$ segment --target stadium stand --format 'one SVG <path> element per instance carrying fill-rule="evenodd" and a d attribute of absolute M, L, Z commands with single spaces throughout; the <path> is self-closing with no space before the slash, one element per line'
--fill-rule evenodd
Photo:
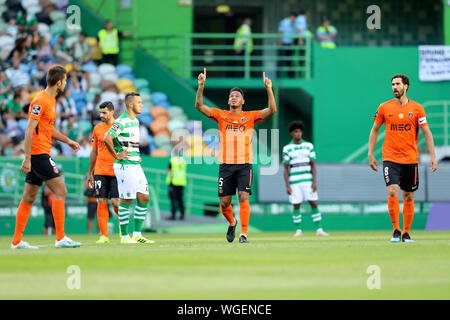
<path fill-rule="evenodd" d="M 97 110 L 98 105 L 103 101 L 110 100 L 115 104 L 117 116 L 125 110 L 124 97 L 127 92 L 140 91 L 144 105 L 143 113 L 138 117 L 141 123 L 142 153 L 156 157 L 169 155 L 175 141 L 171 141 L 171 135 L 186 136 L 188 141 L 197 141 L 202 144 L 202 148 L 192 148 L 192 152 L 188 150 L 188 155 L 201 156 L 204 152 L 213 153 L 219 149 L 217 143 L 206 146 L 198 132 L 194 136 L 194 124 L 189 120 L 182 107 L 172 105 L 165 92 L 152 92 L 151 85 L 148 80 L 136 77 L 131 66 L 122 64 L 116 66 L 101 62 L 101 56 L 96 37 L 86 37 L 80 29 L 67 28 L 66 23 L 66 11 L 69 1 L 9 0 L 0 0 L 0 99 L 1 121 L 0 129 L 1 155 L 8 156 L 23 156 L 23 141 L 26 125 L 26 114 L 29 104 L 38 91 L 46 87 L 45 70 L 51 65 L 57 63 L 64 65 L 68 73 L 67 90 L 57 99 L 57 112 L 59 116 L 55 127 L 72 139 L 79 141 L 83 149 L 75 155 L 81 157 L 89 156 L 90 146 L 89 142 L 93 126 L 100 121 Z M 52 150 L 52 156 L 75 156 L 64 144 L 55 143 Z"/>

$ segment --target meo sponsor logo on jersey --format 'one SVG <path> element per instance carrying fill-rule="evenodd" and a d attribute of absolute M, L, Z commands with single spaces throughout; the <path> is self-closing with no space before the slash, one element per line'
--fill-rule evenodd
<path fill-rule="evenodd" d="M 393 131 L 410 131 L 411 129 L 411 124 L 391 124 L 390 128 L 392 132 Z"/>
<path fill-rule="evenodd" d="M 245 126 L 243 125 L 235 125 L 227 124 L 226 127 L 226 131 L 231 131 L 238 132 L 236 131 L 245 132 Z"/>
<path fill-rule="evenodd" d="M 39 115 L 41 111 L 42 107 L 38 105 L 34 105 L 32 108 L 32 109 L 31 113 L 36 116 L 40 116 Z"/>

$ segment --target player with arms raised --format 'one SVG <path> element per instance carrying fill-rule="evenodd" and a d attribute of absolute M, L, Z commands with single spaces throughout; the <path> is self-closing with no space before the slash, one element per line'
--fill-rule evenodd
<path fill-rule="evenodd" d="M 430 167 L 433 172 L 437 170 L 437 165 L 433 137 L 428 125 L 424 108 L 418 103 L 407 98 L 406 94 L 409 87 L 409 77 L 399 74 L 392 77 L 391 82 L 393 92 L 395 98 L 383 103 L 379 106 L 374 118 L 374 123 L 369 136 L 368 151 L 369 165 L 376 172 L 378 168 L 378 164 L 373 154 L 379 130 L 384 122 L 386 134 L 382 149 L 383 159 L 383 172 L 388 194 L 388 210 L 394 230 L 391 242 L 413 242 L 409 234 L 414 215 L 414 193 L 418 188 L 419 184 L 418 165 L 419 156 L 417 146 L 419 131 L 421 127 L 430 155 Z M 399 222 L 399 187 L 403 192 L 403 235 L 400 229 Z"/>
<path fill-rule="evenodd" d="M 223 110 L 215 108 L 211 108 L 203 104 L 203 92 L 206 79 L 206 67 L 203 72 L 198 77 L 198 87 L 195 105 L 196 109 L 212 120 L 217 121 L 220 134 L 220 140 L 219 159 L 220 163 L 219 176 L 219 194 L 221 211 L 229 223 L 229 227 L 227 233 L 227 241 L 232 242 L 235 237 L 236 220 L 234 218 L 231 204 L 232 196 L 236 194 L 236 189 L 238 189 L 238 193 L 240 208 L 240 213 L 241 231 L 239 241 L 241 243 L 248 243 L 247 234 L 250 215 L 249 196 L 251 193 L 252 171 L 252 141 L 254 125 L 265 120 L 276 112 L 276 104 L 272 88 L 272 82 L 263 72 L 263 80 L 268 96 L 268 108 L 256 111 L 243 111 L 242 107 L 245 103 L 243 91 L 239 88 L 235 87 L 230 90 L 228 102 L 229 106 L 229 110 Z"/>

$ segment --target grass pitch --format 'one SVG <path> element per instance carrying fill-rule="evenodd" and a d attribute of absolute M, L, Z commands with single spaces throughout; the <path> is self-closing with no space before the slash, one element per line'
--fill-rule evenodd
<path fill-rule="evenodd" d="M 113 235 L 110 244 L 96 245 L 97 236 L 71 236 L 74 240 L 83 242 L 83 247 L 74 249 L 55 249 L 54 237 L 26 236 L 24 240 L 34 245 L 43 246 L 38 250 L 13 250 L 9 248 L 12 237 L 0 237 L 0 299 L 242 299 L 437 299 L 450 299 L 450 232 L 422 231 L 413 231 L 412 236 L 417 242 L 393 244 L 389 242 L 391 231 L 353 232 L 332 232 L 329 238 L 321 238 L 307 232 L 300 238 L 292 237 L 293 233 L 250 233 L 248 244 L 239 244 L 238 238 L 231 244 L 226 241 L 225 234 L 146 234 L 157 243 L 150 245 L 120 245 L 117 235 Z M 373 265 L 378 266 L 380 273 L 380 289 L 368 289 L 367 282 L 371 274 L 367 273 L 368 267 Z M 67 273 L 68 267 L 73 265 L 80 267 L 80 289 L 68 289 L 67 282 L 73 274 Z"/>

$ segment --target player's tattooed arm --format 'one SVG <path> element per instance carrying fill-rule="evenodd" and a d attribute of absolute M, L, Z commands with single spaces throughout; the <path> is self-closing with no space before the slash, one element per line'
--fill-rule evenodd
<path fill-rule="evenodd" d="M 437 170 L 437 164 L 434 145 L 434 140 L 430 129 L 429 126 L 425 126 L 421 128 L 424 135 L 425 140 L 430 154 L 430 167 L 433 173 Z"/>
<path fill-rule="evenodd" d="M 66 136 L 60 133 L 58 130 L 54 129 L 52 134 L 52 138 L 54 138 L 54 139 L 62 142 L 65 143 L 71 147 L 74 151 L 78 151 L 80 148 L 80 147 L 79 143 L 70 139 Z"/>
<path fill-rule="evenodd" d="M 30 118 L 28 121 L 25 134 L 24 145 L 24 149 L 25 157 L 22 163 L 21 170 L 22 173 L 26 174 L 31 171 L 31 148 L 33 136 L 33 133 L 36 128 L 38 124 L 38 120 L 34 119 L 35 118 Z"/>
<path fill-rule="evenodd" d="M 203 92 L 204 86 L 206 79 L 206 68 L 204 68 L 204 72 L 199 74 L 198 79 L 198 87 L 195 104 L 196 109 L 198 110 L 205 115 L 205 116 L 210 117 L 211 113 L 211 108 L 203 104 Z"/>
<path fill-rule="evenodd" d="M 369 164 L 371 168 L 375 171 L 379 170 L 378 169 L 378 164 L 373 154 L 374 150 L 377 140 L 378 133 L 381 126 L 375 122 L 374 123 L 370 133 L 368 144 L 368 152 Z"/>
<path fill-rule="evenodd" d="M 266 76 L 264 71 L 263 73 L 263 78 L 264 84 L 266 88 L 268 96 L 268 108 L 263 109 L 261 112 L 261 118 L 264 120 L 271 116 L 272 115 L 277 111 L 276 103 L 273 92 L 272 87 L 272 81 L 267 77 Z"/>

